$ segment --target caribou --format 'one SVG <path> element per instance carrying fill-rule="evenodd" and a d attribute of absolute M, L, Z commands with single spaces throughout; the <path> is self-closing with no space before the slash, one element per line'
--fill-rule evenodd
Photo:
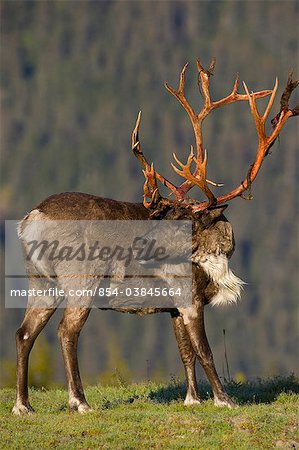
<path fill-rule="evenodd" d="M 186 307 L 110 308 L 123 312 L 142 314 L 166 312 L 170 314 L 178 347 L 185 371 L 187 391 L 184 405 L 196 405 L 201 403 L 197 387 L 195 364 L 198 359 L 212 387 L 215 405 L 232 407 L 236 405 L 226 392 L 216 370 L 205 330 L 204 319 L 204 305 L 219 305 L 235 303 L 240 296 L 243 282 L 233 274 L 229 267 L 228 262 L 234 250 L 235 244 L 232 226 L 223 214 L 228 202 L 237 197 L 251 199 L 252 185 L 266 157 L 288 119 L 299 114 L 299 105 L 292 109 L 288 106 L 290 98 L 299 81 L 293 81 L 291 72 L 280 100 L 280 110 L 272 120 L 271 134 L 266 134 L 266 123 L 279 85 L 276 79 L 273 89 L 251 92 L 243 82 L 245 93 L 239 93 L 239 79 L 237 75 L 230 95 L 218 100 L 211 100 L 210 85 L 216 62 L 214 57 L 207 70 L 197 60 L 198 84 L 203 100 L 203 105 L 199 112 L 195 111 L 185 96 L 185 78 L 187 64 L 182 68 L 177 91 L 165 83 L 165 87 L 180 103 L 189 117 L 194 131 L 195 147 L 191 147 L 185 164 L 174 154 L 173 170 L 184 179 L 178 187 L 160 174 L 147 160 L 141 148 L 139 129 L 141 117 L 139 113 L 132 135 L 132 151 L 141 164 L 145 178 L 143 203 L 123 202 L 78 192 L 70 192 L 55 194 L 46 199 L 28 213 L 19 224 L 18 233 L 26 257 L 31 250 L 30 243 L 35 239 L 49 240 L 47 221 L 80 221 L 151 220 L 160 221 L 187 220 L 192 222 L 192 303 Z M 248 102 L 257 132 L 258 142 L 255 158 L 242 182 L 229 192 L 216 197 L 211 190 L 221 185 L 207 178 L 207 154 L 203 142 L 203 122 L 213 110 L 241 101 Z M 56 310 L 61 298 L 57 297 L 54 306 L 45 295 L 37 299 L 33 296 L 29 299 L 24 319 L 16 334 L 17 364 L 17 385 L 16 400 L 12 412 L 17 415 L 34 413 L 28 397 L 28 371 L 29 355 L 37 337 Z M 91 410 L 85 396 L 78 365 L 77 352 L 79 334 L 89 315 L 94 298 L 92 293 L 74 307 L 68 298 L 58 330 L 64 361 L 68 388 L 70 409 L 83 414 Z M 30 290 L 39 289 L 45 281 L 52 287 L 54 282 L 63 291 L 73 280 L 66 276 L 66 265 L 56 260 L 52 267 L 43 265 L 39 259 L 25 258 Z M 207 199 L 200 201 L 190 198 L 187 194 L 194 187 L 198 187 Z M 258 109 L 257 100 L 269 96 L 268 104 L 261 115 Z M 160 194 L 158 182 L 168 189 L 173 198 L 164 197 Z M 100 283 L 95 263 L 92 284 Z M 85 279 L 80 277 L 77 286 L 84 287 Z M 32 275 L 32 268 L 40 276 Z M 45 225 L 37 228 L 36 223 Z"/>

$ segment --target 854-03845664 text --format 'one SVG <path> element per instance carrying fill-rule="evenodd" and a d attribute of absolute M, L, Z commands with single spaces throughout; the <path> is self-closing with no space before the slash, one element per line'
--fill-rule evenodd
<path fill-rule="evenodd" d="M 75 296 L 84 296 L 97 295 L 101 297 L 112 297 L 120 295 L 124 295 L 129 297 L 133 296 L 135 297 L 154 296 L 158 297 L 161 296 L 170 297 L 183 295 L 182 288 L 158 288 L 160 287 L 150 288 L 130 287 L 120 289 L 118 288 L 110 289 L 112 288 L 96 288 L 95 290 L 87 289 L 70 289 L 66 292 L 62 289 L 55 287 L 51 287 L 47 289 L 11 289 L 10 292 L 11 296 L 25 297 L 50 296 L 54 297 Z"/>

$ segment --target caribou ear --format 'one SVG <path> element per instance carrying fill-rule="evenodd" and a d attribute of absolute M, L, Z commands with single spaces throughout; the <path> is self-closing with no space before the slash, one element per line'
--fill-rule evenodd
<path fill-rule="evenodd" d="M 218 219 L 223 213 L 228 206 L 229 205 L 224 205 L 220 206 L 212 207 L 203 212 L 202 221 L 203 221 L 205 225 L 209 226 L 210 225 Z"/>
<path fill-rule="evenodd" d="M 171 208 L 171 205 L 167 203 L 165 203 L 164 199 L 160 198 L 160 200 L 155 208 L 156 209 L 152 208 L 153 210 L 150 215 L 150 218 L 153 220 L 160 220 L 164 218 L 167 213 Z"/>
<path fill-rule="evenodd" d="M 210 217 L 214 220 L 221 216 L 226 209 L 227 209 L 228 205 L 229 204 L 225 204 L 225 205 L 213 207 L 208 210 Z"/>

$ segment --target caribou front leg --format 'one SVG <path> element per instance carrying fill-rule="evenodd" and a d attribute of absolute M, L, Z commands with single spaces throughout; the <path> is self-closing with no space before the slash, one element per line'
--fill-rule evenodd
<path fill-rule="evenodd" d="M 186 397 L 184 403 L 186 405 L 192 405 L 201 404 L 200 399 L 198 394 L 196 376 L 195 370 L 196 356 L 190 340 L 189 335 L 184 324 L 183 319 L 180 315 L 172 315 L 172 321 L 175 334 L 182 361 L 184 365 L 186 377 L 187 389 Z"/>
<path fill-rule="evenodd" d="M 214 397 L 214 402 L 216 406 L 226 406 L 230 408 L 237 406 L 225 391 L 217 373 L 214 363 L 213 356 L 206 335 L 204 323 L 204 305 L 199 301 L 190 307 L 182 309 L 181 312 L 185 326 L 187 331 L 193 348 L 202 366 L 211 385 Z"/>
<path fill-rule="evenodd" d="M 71 410 L 80 412 L 81 413 L 92 411 L 86 400 L 80 376 L 78 363 L 77 352 L 79 334 L 90 313 L 90 307 L 67 307 L 64 312 L 64 314 L 59 326 L 58 333 L 60 339 L 62 351 L 64 359 L 66 375 L 67 379 L 69 396 L 69 405 Z"/>

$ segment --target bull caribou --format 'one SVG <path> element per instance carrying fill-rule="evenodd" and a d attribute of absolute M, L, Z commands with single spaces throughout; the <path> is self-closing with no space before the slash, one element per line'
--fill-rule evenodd
<path fill-rule="evenodd" d="M 288 119 L 299 114 L 299 105 L 292 109 L 288 106 L 290 97 L 298 82 L 293 80 L 290 74 L 280 102 L 280 110 L 272 121 L 271 133 L 267 134 L 265 130 L 267 120 L 277 92 L 278 82 L 276 78 L 273 89 L 251 92 L 243 82 L 245 93 L 239 93 L 239 80 L 237 76 L 230 94 L 218 100 L 211 100 L 210 83 L 215 67 L 214 57 L 207 70 L 197 60 L 198 82 L 203 98 L 203 106 L 197 113 L 187 100 L 185 94 L 185 77 L 187 63 L 181 71 L 178 90 L 173 89 L 165 82 L 165 87 L 180 103 L 189 116 L 195 136 L 195 150 L 192 145 L 185 164 L 174 154 L 173 170 L 185 180 L 178 187 L 156 171 L 144 156 L 139 138 L 140 112 L 132 136 L 132 151 L 142 165 L 145 178 L 143 203 L 123 202 L 78 192 L 69 192 L 52 195 L 29 212 L 19 224 L 18 233 L 26 257 L 30 249 L 29 244 L 39 232 L 39 238 L 47 241 L 47 227 L 34 227 L 35 223 L 57 220 L 77 221 L 136 220 L 187 220 L 192 222 L 192 303 L 189 307 L 173 308 L 114 308 L 119 311 L 140 314 L 166 312 L 170 314 L 181 358 L 185 369 L 187 390 L 185 401 L 186 406 L 200 404 L 195 371 L 195 361 L 199 360 L 212 387 L 215 405 L 233 407 L 236 403 L 227 395 L 216 371 L 211 350 L 206 335 L 204 321 L 204 305 L 219 305 L 235 303 L 240 296 L 243 282 L 233 274 L 227 265 L 235 246 L 232 226 L 223 214 L 228 202 L 237 197 L 251 198 L 251 188 L 264 160 Z M 248 102 L 257 132 L 258 142 L 255 158 L 242 182 L 231 191 L 219 196 L 214 195 L 211 186 L 216 189 L 220 184 L 207 179 L 207 153 L 204 148 L 202 128 L 204 120 L 213 110 L 240 101 Z M 79 334 L 89 315 L 94 298 L 90 295 L 77 307 L 66 304 L 58 330 L 64 361 L 68 387 L 70 409 L 83 413 L 91 410 L 84 393 L 79 371 L 77 352 Z M 39 304 L 36 308 L 36 299 L 30 298 L 23 321 L 16 333 L 17 363 L 17 391 L 13 414 L 29 414 L 34 411 L 29 402 L 27 377 L 29 355 L 37 337 L 54 313 L 61 299 L 57 298 L 55 305 L 50 305 L 46 297 L 38 299 Z M 54 281 L 58 287 L 67 288 L 72 280 L 65 276 L 65 265 L 56 262 L 54 267 L 42 267 L 39 260 L 29 260 L 25 259 L 29 275 L 33 265 L 39 276 L 28 276 L 29 288 L 40 288 L 43 277 L 47 276 L 47 269 L 56 276 L 48 276 L 49 285 Z M 186 196 L 195 185 L 205 194 L 206 200 L 198 201 Z M 263 113 L 258 112 L 257 100 L 269 96 L 269 101 Z M 158 183 L 166 187 L 174 197 L 170 199 L 161 196 Z M 100 283 L 95 275 L 92 283 Z"/>

